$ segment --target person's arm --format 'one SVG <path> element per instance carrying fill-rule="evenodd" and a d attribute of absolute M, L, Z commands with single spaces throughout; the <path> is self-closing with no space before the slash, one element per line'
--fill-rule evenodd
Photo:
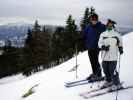
<path fill-rule="evenodd" d="M 103 32 L 100 36 L 99 40 L 98 45 L 100 49 L 100 50 L 109 51 L 109 47 L 111 47 L 109 45 L 105 45 L 104 40 Z"/>
<path fill-rule="evenodd" d="M 101 28 L 100 32 L 102 33 L 106 31 L 106 25 L 102 24 L 101 23 Z"/>
<path fill-rule="evenodd" d="M 98 43 L 98 47 L 101 48 L 104 43 L 103 39 L 103 35 L 101 33 Z"/>
<path fill-rule="evenodd" d="M 102 32 L 106 31 L 106 25 L 103 24 L 103 31 Z"/>
<path fill-rule="evenodd" d="M 123 42 L 122 37 L 119 33 L 118 37 L 119 41 L 118 46 L 120 54 L 123 54 Z"/>

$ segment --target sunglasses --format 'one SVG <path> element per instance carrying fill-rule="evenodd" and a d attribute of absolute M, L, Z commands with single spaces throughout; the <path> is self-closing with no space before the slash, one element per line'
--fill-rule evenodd
<path fill-rule="evenodd" d="M 98 19 L 94 17 L 89 19 L 92 21 L 97 21 Z"/>

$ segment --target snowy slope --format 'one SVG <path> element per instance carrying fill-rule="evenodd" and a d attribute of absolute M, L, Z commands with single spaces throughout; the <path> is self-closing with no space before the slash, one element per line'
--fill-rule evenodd
<path fill-rule="evenodd" d="M 0 84 L 0 100 L 85 100 L 79 96 L 79 92 L 80 93 L 84 92 L 90 89 L 91 84 L 85 85 L 80 86 L 71 88 L 65 88 L 64 85 L 65 82 L 72 81 L 76 80 L 75 76 L 75 72 L 68 72 L 74 65 L 75 67 L 75 58 L 72 59 L 54 68 L 44 71 L 37 73 L 27 78 L 19 80 L 9 83 L 4 84 Z M 133 55 L 132 51 L 133 51 L 132 45 L 133 41 L 133 32 L 129 34 L 128 34 L 123 37 L 124 45 L 124 53 L 121 60 L 121 65 L 120 76 L 121 80 L 125 82 L 124 85 L 133 85 L 133 81 L 132 74 L 133 76 L 132 64 L 133 66 L 132 59 Z M 78 54 L 78 65 L 79 63 L 78 72 L 78 79 L 82 79 L 86 77 L 91 73 L 91 69 L 89 61 L 87 54 L 87 51 L 83 53 Z M 127 90 L 119 92 L 119 96 L 118 100 L 133 100 L 133 94 L 132 96 L 133 90 L 133 89 L 129 89 L 131 90 Z M 97 98 L 93 98 L 90 100 L 107 100 L 105 99 L 111 100 L 115 100 L 115 93 L 111 94 L 108 94 Z M 35 93 L 26 98 L 23 99 L 22 96 L 25 93 L 32 87 L 37 84 L 39 84 L 38 86 L 34 88 L 35 92 Z M 98 84 L 95 84 L 94 87 L 95 88 Z"/>

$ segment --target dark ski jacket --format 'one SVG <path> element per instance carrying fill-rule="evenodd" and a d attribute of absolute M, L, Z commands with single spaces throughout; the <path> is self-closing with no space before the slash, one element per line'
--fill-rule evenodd
<path fill-rule="evenodd" d="M 100 22 L 98 22 L 95 26 L 89 25 L 87 25 L 83 31 L 83 35 L 85 43 L 86 49 L 94 49 L 98 48 L 98 44 L 99 38 L 101 33 L 105 31 L 106 29 L 105 25 Z"/>

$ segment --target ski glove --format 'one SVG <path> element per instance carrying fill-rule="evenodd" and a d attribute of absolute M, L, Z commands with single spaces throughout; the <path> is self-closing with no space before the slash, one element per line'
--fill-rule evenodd
<path fill-rule="evenodd" d="M 119 49 L 120 54 L 123 54 L 123 47 L 118 47 Z"/>
<path fill-rule="evenodd" d="M 108 46 L 103 45 L 101 49 L 101 50 L 108 51 L 109 51 L 109 46 L 110 48 L 109 44 Z"/>

